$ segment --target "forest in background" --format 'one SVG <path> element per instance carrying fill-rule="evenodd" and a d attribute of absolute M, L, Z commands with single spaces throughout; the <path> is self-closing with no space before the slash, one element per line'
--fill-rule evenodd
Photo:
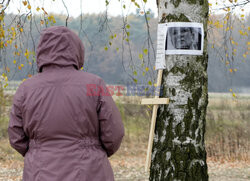
<path fill-rule="evenodd" d="M 138 84 L 146 84 L 156 76 L 156 71 L 153 70 L 154 62 L 154 54 L 153 50 L 147 49 L 148 43 L 148 37 L 153 43 L 154 51 L 156 48 L 157 20 L 153 13 L 149 13 L 148 17 L 149 33 L 147 29 L 144 16 L 136 15 L 132 14 L 127 16 L 127 23 L 126 30 L 130 31 L 124 31 L 123 22 L 123 18 L 119 16 L 115 17 L 107 17 L 103 14 L 86 14 L 81 17 L 68 19 L 68 27 L 79 34 L 85 46 L 85 61 L 84 70 L 96 74 L 101 77 L 109 84 L 130 84 L 135 82 L 133 80 L 135 77 Z M 211 92 L 228 92 L 230 88 L 240 93 L 250 93 L 250 78 L 249 74 L 250 64 L 250 59 L 248 55 L 250 38 L 249 36 L 250 16 L 245 17 L 244 21 L 235 16 L 230 16 L 230 37 L 225 37 L 225 30 L 221 21 L 226 17 L 223 15 L 211 15 L 208 24 L 208 52 L 209 56 L 208 75 L 208 90 Z M 46 25 L 39 17 L 33 16 L 36 23 L 30 24 L 26 22 L 22 28 L 22 34 L 24 42 L 20 42 L 19 48 L 11 47 L 6 48 L 3 50 L 8 52 L 1 57 L 6 61 L 0 61 L 0 67 L 9 67 L 9 80 L 22 80 L 36 73 L 36 69 L 35 64 L 28 63 L 35 60 L 35 53 L 30 50 L 34 50 L 39 40 L 40 32 Z M 66 15 L 53 15 L 50 22 L 46 26 L 57 25 L 65 25 Z M 5 15 L 5 25 L 8 26 L 14 18 L 14 14 Z M 242 26 L 248 27 L 248 32 L 242 32 Z M 27 16 L 24 16 L 22 21 L 28 21 Z M 22 47 L 30 47 L 23 51 Z M 82 17 L 84 23 L 79 23 Z M 225 43 L 226 38 L 231 39 Z M 123 38 L 126 32 L 126 39 Z M 44 23 L 44 27 L 40 25 Z M 1 73 L 5 70 L 0 70 Z"/>

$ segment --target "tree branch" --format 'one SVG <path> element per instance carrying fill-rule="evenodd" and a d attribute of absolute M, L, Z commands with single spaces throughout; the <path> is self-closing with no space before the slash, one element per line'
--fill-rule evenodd
<path fill-rule="evenodd" d="M 67 27 L 68 20 L 69 18 L 69 14 L 68 9 L 64 1 L 65 0 L 62 0 L 62 2 L 67 12 L 66 25 L 65 26 Z"/>
<path fill-rule="evenodd" d="M 229 8 L 235 8 L 239 6 L 244 6 L 248 4 L 249 2 L 250 4 L 250 0 L 245 0 L 245 1 L 234 4 L 228 5 L 229 6 L 224 5 L 223 7 L 214 9 L 211 9 L 212 11 L 221 10 Z"/>
<path fill-rule="evenodd" d="M 5 6 L 1 11 L 0 14 L 2 14 L 8 6 L 10 2 L 10 0 L 7 0 L 7 2 Z M 2 2 L 0 2 L 0 4 L 4 4 L 5 0 L 2 0 Z"/>

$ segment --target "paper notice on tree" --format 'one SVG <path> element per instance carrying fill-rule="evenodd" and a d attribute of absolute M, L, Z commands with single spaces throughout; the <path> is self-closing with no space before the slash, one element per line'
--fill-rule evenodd
<path fill-rule="evenodd" d="M 202 55 L 203 53 L 203 48 L 204 34 L 203 25 L 202 23 L 190 22 L 171 22 L 167 24 L 166 46 L 165 45 L 167 55 Z"/>
<path fill-rule="evenodd" d="M 165 23 L 163 24 L 158 24 L 157 37 L 157 46 L 156 57 L 156 61 L 155 66 L 156 70 L 163 69 L 167 68 L 166 67 L 165 58 L 165 46 L 166 38 L 167 28 L 167 24 Z"/>

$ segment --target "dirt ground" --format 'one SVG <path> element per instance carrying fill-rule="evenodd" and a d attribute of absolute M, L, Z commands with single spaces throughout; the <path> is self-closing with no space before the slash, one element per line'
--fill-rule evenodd
<path fill-rule="evenodd" d="M 120 150 L 113 156 L 110 159 L 111 164 L 114 171 L 116 181 L 147 181 L 149 176 L 144 170 L 144 167 L 146 155 L 146 145 L 137 145 L 131 146 L 131 144 L 123 144 Z M 207 160 L 208 165 L 209 177 L 209 181 L 245 181 L 250 180 L 250 163 L 245 161 L 230 162 L 222 161 L 218 162 L 214 161 L 209 157 Z M 23 163 L 22 159 L 18 159 L 13 155 L 0 152 L 0 181 L 20 181 L 22 177 L 22 173 Z"/>
<path fill-rule="evenodd" d="M 231 163 L 221 163 L 208 161 L 209 171 L 209 181 L 245 181 L 250 180 L 250 165 L 243 162 Z M 114 171 L 116 181 L 148 181 L 148 174 L 144 170 L 144 166 L 145 158 L 143 157 L 132 156 L 125 159 L 125 160 L 121 159 L 117 160 L 111 159 L 112 166 Z M 0 181 L 20 181 L 22 177 L 22 171 L 23 165 L 22 161 L 14 161 L 6 163 L 0 163 Z M 136 163 L 137 164 L 131 164 Z"/>

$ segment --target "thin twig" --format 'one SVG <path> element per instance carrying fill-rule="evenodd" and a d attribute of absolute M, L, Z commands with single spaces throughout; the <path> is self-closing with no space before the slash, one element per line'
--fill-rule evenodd
<path fill-rule="evenodd" d="M 68 20 L 69 18 L 69 14 L 68 9 L 64 1 L 65 0 L 62 0 L 62 2 L 67 12 L 66 25 L 65 26 L 67 27 Z"/>
<path fill-rule="evenodd" d="M 7 2 L 4 8 L 2 9 L 0 14 L 2 14 L 9 5 L 10 1 L 11 0 L 7 0 Z M 3 4 L 5 0 L 3 0 L 0 4 Z"/>

